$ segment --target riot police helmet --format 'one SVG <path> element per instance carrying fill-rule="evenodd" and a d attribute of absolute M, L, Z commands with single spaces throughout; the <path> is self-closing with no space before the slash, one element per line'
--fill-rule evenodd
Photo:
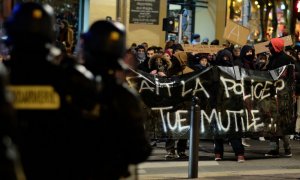
<path fill-rule="evenodd" d="M 86 64 L 100 68 L 121 69 L 123 63 L 121 59 L 125 52 L 126 34 L 124 25 L 119 22 L 110 21 L 104 20 L 99 20 L 92 24 L 90 28 L 87 33 L 83 34 L 82 39 L 83 37 L 83 51 Z"/>
<path fill-rule="evenodd" d="M 16 45 L 17 44 L 30 46 L 35 44 L 37 46 L 47 43 L 53 43 L 55 40 L 54 17 L 54 12 L 51 6 L 47 5 L 42 5 L 38 3 L 32 2 L 21 3 L 16 5 L 13 10 L 12 14 L 7 20 L 4 24 L 5 29 L 7 34 L 7 43 Z"/>

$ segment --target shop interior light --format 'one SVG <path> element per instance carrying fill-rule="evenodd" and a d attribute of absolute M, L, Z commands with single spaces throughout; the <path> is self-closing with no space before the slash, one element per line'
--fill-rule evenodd
<path fill-rule="evenodd" d="M 241 3 L 243 1 L 241 0 L 237 0 L 237 2 Z"/>
<path fill-rule="evenodd" d="M 272 6 L 272 3 L 270 2 L 269 1 L 268 6 Z"/>
<path fill-rule="evenodd" d="M 258 1 L 253 2 L 256 4 L 254 5 L 258 5 Z"/>
<path fill-rule="evenodd" d="M 260 5 L 258 3 L 257 8 L 260 8 Z"/>
<path fill-rule="evenodd" d="M 286 10 L 284 9 L 286 8 L 284 4 L 282 3 L 280 7 L 282 10 Z"/>

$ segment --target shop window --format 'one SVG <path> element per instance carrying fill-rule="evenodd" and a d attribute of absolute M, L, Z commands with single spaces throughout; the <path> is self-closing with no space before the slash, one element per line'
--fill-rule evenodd
<path fill-rule="evenodd" d="M 264 41 L 274 37 L 279 37 L 284 36 L 289 34 L 288 30 L 290 19 L 290 12 L 291 6 L 290 1 L 286 0 L 249 0 L 250 7 L 246 13 L 242 11 L 248 8 L 243 8 L 245 1 L 239 0 L 228 0 L 229 6 L 229 18 L 238 23 L 244 24 L 246 26 L 250 29 L 250 36 L 249 38 L 250 42 Z M 249 17 L 246 19 L 247 23 L 243 22 L 243 16 Z"/>
<path fill-rule="evenodd" d="M 71 44 L 71 48 L 72 48 L 71 52 L 73 52 L 74 48 L 75 47 L 77 43 L 77 39 L 79 31 L 79 10 L 80 0 L 31 0 L 16 0 L 15 3 L 32 1 L 44 4 L 48 4 L 52 6 L 54 10 L 56 21 L 57 40 L 58 38 L 59 40 L 59 28 L 63 20 L 68 22 L 69 26 L 73 31 L 73 43 Z"/>

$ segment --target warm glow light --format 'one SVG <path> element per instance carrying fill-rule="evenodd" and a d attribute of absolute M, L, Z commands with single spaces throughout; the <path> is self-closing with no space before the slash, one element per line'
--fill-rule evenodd
<path fill-rule="evenodd" d="M 269 1 L 268 6 L 272 6 L 272 3 L 270 2 Z"/>
<path fill-rule="evenodd" d="M 260 8 L 260 5 L 257 5 L 257 8 Z"/>
<path fill-rule="evenodd" d="M 237 0 L 237 2 L 241 3 L 243 1 L 241 0 Z"/>
<path fill-rule="evenodd" d="M 253 2 L 256 4 L 254 5 L 258 5 L 258 1 Z"/>
<path fill-rule="evenodd" d="M 300 1 L 298 1 L 297 6 L 297 12 L 300 12 Z"/>

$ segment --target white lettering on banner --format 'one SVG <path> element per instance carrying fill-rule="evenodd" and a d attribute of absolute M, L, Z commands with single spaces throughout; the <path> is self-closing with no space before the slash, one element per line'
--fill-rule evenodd
<path fill-rule="evenodd" d="M 281 79 L 277 81 L 274 83 L 274 84 L 276 88 L 275 92 L 276 92 L 275 98 L 276 96 L 277 98 L 277 92 L 283 90 L 285 86 L 285 82 Z M 279 83 L 281 83 L 281 86 L 279 87 L 276 85 Z"/>
<path fill-rule="evenodd" d="M 259 113 L 259 110 L 250 110 L 250 116 L 248 110 L 242 109 L 237 111 L 233 110 L 225 110 L 227 116 L 223 116 L 226 119 L 222 119 L 222 113 L 217 111 L 216 109 L 212 109 L 211 114 L 207 114 L 204 109 L 200 111 L 200 132 L 204 134 L 206 130 L 205 122 L 207 122 L 208 126 L 214 122 L 215 122 L 219 131 L 228 132 L 232 125 L 236 132 L 243 131 L 241 132 L 250 131 L 257 132 L 266 125 L 261 121 L 260 117 L 255 116 Z M 168 130 L 181 132 L 191 127 L 187 125 L 182 125 L 187 123 L 187 119 L 182 117 L 187 115 L 188 111 L 186 110 L 179 110 L 175 111 L 175 119 L 171 119 L 169 110 L 170 110 L 174 107 L 171 106 L 167 107 L 156 107 L 151 109 L 154 111 L 159 111 L 162 121 L 163 128 L 164 132 L 168 132 Z M 271 117 L 271 123 L 269 126 L 270 129 L 272 127 L 276 128 L 276 124 L 273 123 L 273 119 Z M 234 122 L 233 125 L 231 122 Z M 238 128 L 241 127 L 241 130 Z"/>
<path fill-rule="evenodd" d="M 172 96 L 171 92 L 171 88 L 174 83 L 173 82 L 167 83 L 159 83 L 157 80 L 156 83 L 156 93 L 157 95 L 161 94 L 159 93 L 161 88 L 165 88 L 166 87 L 168 91 L 168 96 L 171 97 Z"/>
<path fill-rule="evenodd" d="M 200 80 L 200 78 L 196 78 L 196 83 L 195 88 L 193 92 L 193 96 L 194 95 L 198 92 L 201 91 L 203 91 L 207 98 L 211 97 L 209 95 L 203 86 Z M 200 86 L 199 90 L 198 87 L 198 86 Z"/>
<path fill-rule="evenodd" d="M 186 97 L 184 96 L 191 92 L 194 90 L 190 89 L 186 91 L 185 90 L 185 82 L 183 81 L 181 81 L 182 87 L 183 85 L 182 92 L 182 97 Z"/>
<path fill-rule="evenodd" d="M 224 86 L 226 97 L 228 98 L 230 97 L 229 92 L 231 90 L 233 90 L 236 95 L 243 94 L 244 88 L 243 90 L 243 86 L 241 86 L 241 83 L 236 83 L 234 80 L 225 78 L 222 76 L 220 76 L 220 79 Z M 237 91 L 238 87 L 237 89 L 237 86 L 240 86 L 240 91 Z M 228 86 L 228 82 L 230 85 L 232 86 Z"/>
<path fill-rule="evenodd" d="M 262 100 L 266 98 L 271 96 L 270 91 L 270 86 L 272 85 L 274 86 L 276 90 L 276 94 L 285 88 L 285 84 L 283 80 L 281 79 L 274 82 L 269 81 L 254 83 L 256 81 L 252 80 L 251 81 L 251 88 L 250 86 L 251 91 L 250 94 L 246 94 L 245 89 L 244 79 L 241 80 L 241 82 L 237 82 L 231 79 L 224 78 L 223 76 L 220 76 L 220 79 L 224 87 L 226 98 L 230 98 L 230 91 L 231 91 L 236 95 L 243 95 L 243 100 L 246 100 L 247 98 L 251 98 L 251 100 Z"/>
<path fill-rule="evenodd" d="M 144 90 L 149 90 L 153 92 L 154 92 L 154 88 L 152 87 L 150 87 L 150 86 L 147 82 L 146 80 L 142 80 L 141 85 L 141 86 L 138 92 L 140 93 Z"/>
<path fill-rule="evenodd" d="M 285 86 L 285 83 L 283 79 L 280 79 L 274 82 L 270 81 L 258 82 L 251 80 L 250 92 L 246 92 L 245 80 L 242 78 L 240 82 L 236 82 L 235 80 L 226 78 L 220 75 L 220 79 L 223 86 L 226 98 L 230 98 L 230 91 L 235 95 L 242 95 L 244 100 L 250 97 L 252 101 L 257 100 L 262 100 L 271 96 L 270 91 L 270 87 L 274 86 L 276 91 L 275 98 L 278 92 L 284 90 Z M 141 93 L 144 91 L 149 91 L 153 92 L 157 95 L 160 95 L 160 91 L 164 88 L 167 88 L 168 96 L 172 98 L 172 91 L 171 91 L 174 86 L 175 82 L 161 83 L 156 78 L 155 83 L 151 84 L 146 79 L 142 79 L 138 92 Z M 196 78 L 193 83 L 195 84 L 194 88 L 186 89 L 186 81 L 179 81 L 182 86 L 181 96 L 184 97 L 189 94 L 195 95 L 200 92 L 203 92 L 207 98 L 210 98 L 210 95 L 203 85 L 200 78 Z M 131 79 L 127 78 L 131 87 L 135 83 L 131 83 Z M 144 77 L 139 77 L 142 78 Z"/>
<path fill-rule="evenodd" d="M 259 113 L 259 110 L 251 110 L 251 117 L 252 117 L 251 119 L 252 123 L 249 123 L 249 118 L 247 118 L 247 130 L 249 131 L 251 128 L 252 126 L 255 132 L 259 130 L 260 127 L 264 127 L 264 123 L 257 124 L 258 121 L 260 121 L 260 117 L 255 117 L 255 114 Z M 246 111 L 246 115 L 247 113 L 246 117 L 250 117 L 248 115 L 248 111 Z"/>
<path fill-rule="evenodd" d="M 164 132 L 167 132 L 167 126 L 171 131 L 175 131 L 177 128 L 179 132 L 180 132 L 186 129 L 188 129 L 191 127 L 189 126 L 182 126 L 182 123 L 187 121 L 187 119 L 186 118 L 182 118 L 182 114 L 186 114 L 189 112 L 186 110 L 177 110 L 175 113 L 175 117 L 174 124 L 172 127 L 170 116 L 170 112 L 163 113 L 165 112 L 163 111 L 169 110 L 173 108 L 172 106 L 168 107 L 162 107 L 152 108 L 152 110 L 156 111 L 157 109 L 160 113 L 163 125 Z M 165 118 L 166 116 L 166 120 Z"/>

